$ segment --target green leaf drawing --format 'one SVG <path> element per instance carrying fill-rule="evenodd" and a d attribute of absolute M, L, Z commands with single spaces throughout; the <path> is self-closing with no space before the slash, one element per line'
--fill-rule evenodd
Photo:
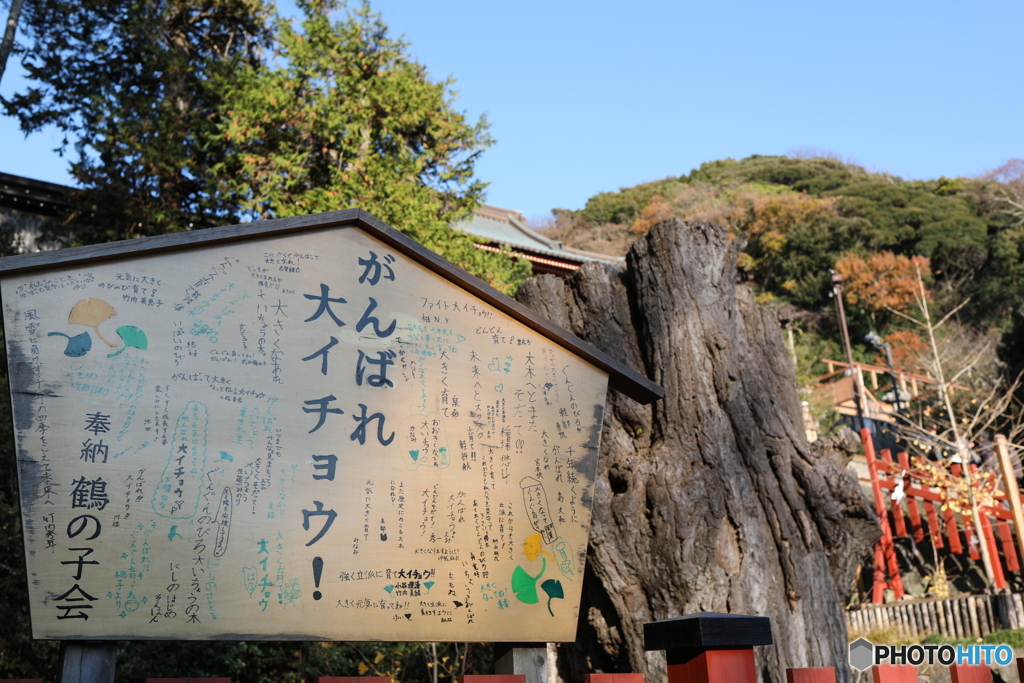
<path fill-rule="evenodd" d="M 555 598 L 564 599 L 564 593 L 563 588 L 559 580 L 549 579 L 541 584 L 542 590 L 549 596 L 548 603 L 548 610 L 552 617 L 554 616 L 551 606 L 551 600 Z"/>
<path fill-rule="evenodd" d="M 512 589 L 516 593 L 516 597 L 522 602 L 528 604 L 534 604 L 540 601 L 536 589 L 536 583 L 543 574 L 546 567 L 546 561 L 542 556 L 542 567 L 540 573 L 536 576 L 529 575 L 521 566 L 517 566 L 513 572 L 511 580 Z"/>
<path fill-rule="evenodd" d="M 108 359 L 116 356 L 126 349 L 132 347 L 145 351 L 148 347 L 148 340 L 144 331 L 134 326 L 128 325 L 117 328 L 116 332 L 121 338 L 124 344 L 122 348 L 113 353 L 107 355 Z"/>

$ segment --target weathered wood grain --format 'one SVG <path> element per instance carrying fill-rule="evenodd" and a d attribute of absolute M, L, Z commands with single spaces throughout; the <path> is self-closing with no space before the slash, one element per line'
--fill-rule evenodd
<path fill-rule="evenodd" d="M 113 683 L 114 679 L 116 652 L 116 643 L 102 642 L 66 642 L 61 645 L 60 661 L 58 668 L 58 683 Z"/>

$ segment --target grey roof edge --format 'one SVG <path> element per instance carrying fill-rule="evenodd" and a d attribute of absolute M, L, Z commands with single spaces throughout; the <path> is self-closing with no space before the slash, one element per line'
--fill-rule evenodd
<path fill-rule="evenodd" d="M 552 239 L 532 229 L 523 221 L 514 215 L 510 215 L 508 221 L 520 234 L 529 239 L 539 240 L 546 246 L 551 249 L 558 250 L 564 248 L 564 243 L 560 241 Z"/>
<path fill-rule="evenodd" d="M 475 295 L 531 329 L 608 373 L 610 386 L 641 403 L 647 404 L 664 397 L 664 389 L 642 375 L 441 257 L 362 209 L 341 210 L 295 217 L 264 220 L 241 224 L 42 252 L 0 258 L 0 276 L 162 253 L 191 248 L 221 244 L 249 238 L 278 236 L 325 228 L 355 225 L 432 271 Z"/>
<path fill-rule="evenodd" d="M 452 226 L 473 237 L 507 245 L 515 251 L 534 254 L 544 257 L 561 259 L 571 262 L 581 264 L 593 261 L 616 263 L 624 263 L 625 258 L 567 247 L 561 242 L 544 236 L 511 215 L 507 221 L 488 215 L 476 213 L 470 218 L 459 221 Z M 499 234 L 482 234 L 470 229 L 475 221 L 488 221 L 499 225 L 505 233 L 511 228 L 512 232 L 521 236 L 522 240 L 511 241 Z"/>
<path fill-rule="evenodd" d="M 504 220 L 480 213 L 474 213 L 469 217 L 455 223 L 454 227 L 474 236 L 485 239 L 500 239 L 509 233 L 520 238 L 515 242 L 509 242 L 514 246 L 526 246 L 557 251 L 563 248 L 561 243 L 541 235 L 513 217 Z M 495 224 L 504 235 L 480 234 L 469 229 L 477 220 Z"/>

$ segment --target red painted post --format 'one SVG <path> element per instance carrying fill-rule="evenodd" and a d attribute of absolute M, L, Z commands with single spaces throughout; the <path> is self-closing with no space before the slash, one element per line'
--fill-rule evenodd
<path fill-rule="evenodd" d="M 834 667 L 822 667 L 818 668 L 790 668 L 786 670 L 786 677 L 787 683 L 836 683 L 836 672 Z"/>
<path fill-rule="evenodd" d="M 950 668 L 952 683 L 993 683 L 993 677 L 992 670 L 986 665 L 974 665 L 958 664 L 954 663 Z"/>
<path fill-rule="evenodd" d="M 1024 658 L 1016 658 L 1016 662 L 1018 673 L 1019 681 L 1024 682 Z"/>
<path fill-rule="evenodd" d="M 523 674 L 506 674 L 504 675 L 463 675 L 459 677 L 460 683 L 526 683 L 526 676 Z"/>
<path fill-rule="evenodd" d="M 883 603 L 884 587 L 891 587 L 894 591 L 897 600 L 903 597 L 904 593 L 901 575 L 895 552 L 893 539 L 888 520 L 888 515 L 882 493 L 873 441 L 869 429 L 861 428 L 860 434 L 870 475 L 874 500 L 882 531 L 882 538 L 878 541 L 890 579 L 887 584 L 878 582 L 879 570 L 879 556 L 877 548 L 875 554 L 875 582 L 873 588 L 872 599 L 875 604 Z"/>
<path fill-rule="evenodd" d="M 899 537 L 907 536 L 907 530 L 903 513 L 902 502 L 891 499 L 891 507 L 893 518 L 895 535 Z M 891 453 L 889 449 L 881 449 L 882 461 L 889 463 L 892 461 Z M 898 479 L 899 475 L 892 477 Z"/>
<path fill-rule="evenodd" d="M 924 505 L 928 521 L 929 529 L 935 548 L 944 548 L 945 545 L 943 539 L 936 511 L 934 505 L 931 501 L 925 500 Z"/>
<path fill-rule="evenodd" d="M 949 547 L 951 552 L 958 554 L 963 553 L 963 548 L 960 539 L 960 533 L 958 528 L 953 510 L 948 507 L 944 510 L 943 514 L 946 525 L 946 534 Z"/>
<path fill-rule="evenodd" d="M 626 673 L 614 674 L 601 673 L 599 674 L 586 674 L 585 679 L 585 683 L 644 683 L 644 674 L 640 673 Z"/>
<path fill-rule="evenodd" d="M 871 666 L 873 683 L 917 683 L 917 678 L 916 667 L 912 665 L 902 665 L 885 664 Z"/>
<path fill-rule="evenodd" d="M 998 520 L 996 524 L 1000 538 L 1000 542 L 1008 571 L 1018 571 L 1020 567 L 1013 538 L 1012 533 L 1007 522 L 1003 520 Z"/>
<path fill-rule="evenodd" d="M 907 495 L 907 504 L 908 512 L 911 522 L 911 528 L 915 543 L 920 543 L 924 541 L 924 531 L 922 525 L 921 518 L 916 498 Z M 909 471 L 910 465 L 908 454 L 901 451 L 898 455 L 899 464 L 902 470 Z"/>
<path fill-rule="evenodd" d="M 753 649 L 742 650 L 707 650 L 686 662 L 668 665 L 668 683 L 757 683 Z"/>
<path fill-rule="evenodd" d="M 991 563 L 996 587 L 1001 590 L 1006 587 L 1006 583 L 993 531 L 987 514 L 979 510 L 979 516 L 984 537 L 984 541 L 987 545 L 989 555 L 991 559 Z"/>
<path fill-rule="evenodd" d="M 668 667 L 668 683 L 757 683 L 753 646 L 772 644 L 770 621 L 767 617 L 702 612 L 697 614 L 644 624 L 644 650 L 665 650 Z"/>

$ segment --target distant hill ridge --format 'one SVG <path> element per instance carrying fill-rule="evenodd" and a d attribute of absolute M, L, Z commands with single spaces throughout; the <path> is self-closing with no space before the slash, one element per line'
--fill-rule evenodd
<path fill-rule="evenodd" d="M 595 195 L 578 211 L 556 209 L 546 234 L 577 248 L 623 255 L 632 241 L 656 223 L 676 216 L 689 221 L 708 221 L 727 226 L 731 235 L 745 237 L 748 242 L 740 259 L 741 277 L 756 287 L 762 301 L 776 299 L 815 311 L 829 304 L 829 271 L 845 253 L 865 257 L 884 251 L 903 256 L 929 257 L 934 280 L 931 284 L 939 304 L 971 296 L 981 310 L 979 322 L 997 323 L 1024 301 L 1024 229 L 1005 200 L 1013 195 L 1014 185 L 989 177 L 908 181 L 828 157 L 801 158 L 756 155 L 738 161 L 729 159 L 707 162 L 690 173 Z"/>

